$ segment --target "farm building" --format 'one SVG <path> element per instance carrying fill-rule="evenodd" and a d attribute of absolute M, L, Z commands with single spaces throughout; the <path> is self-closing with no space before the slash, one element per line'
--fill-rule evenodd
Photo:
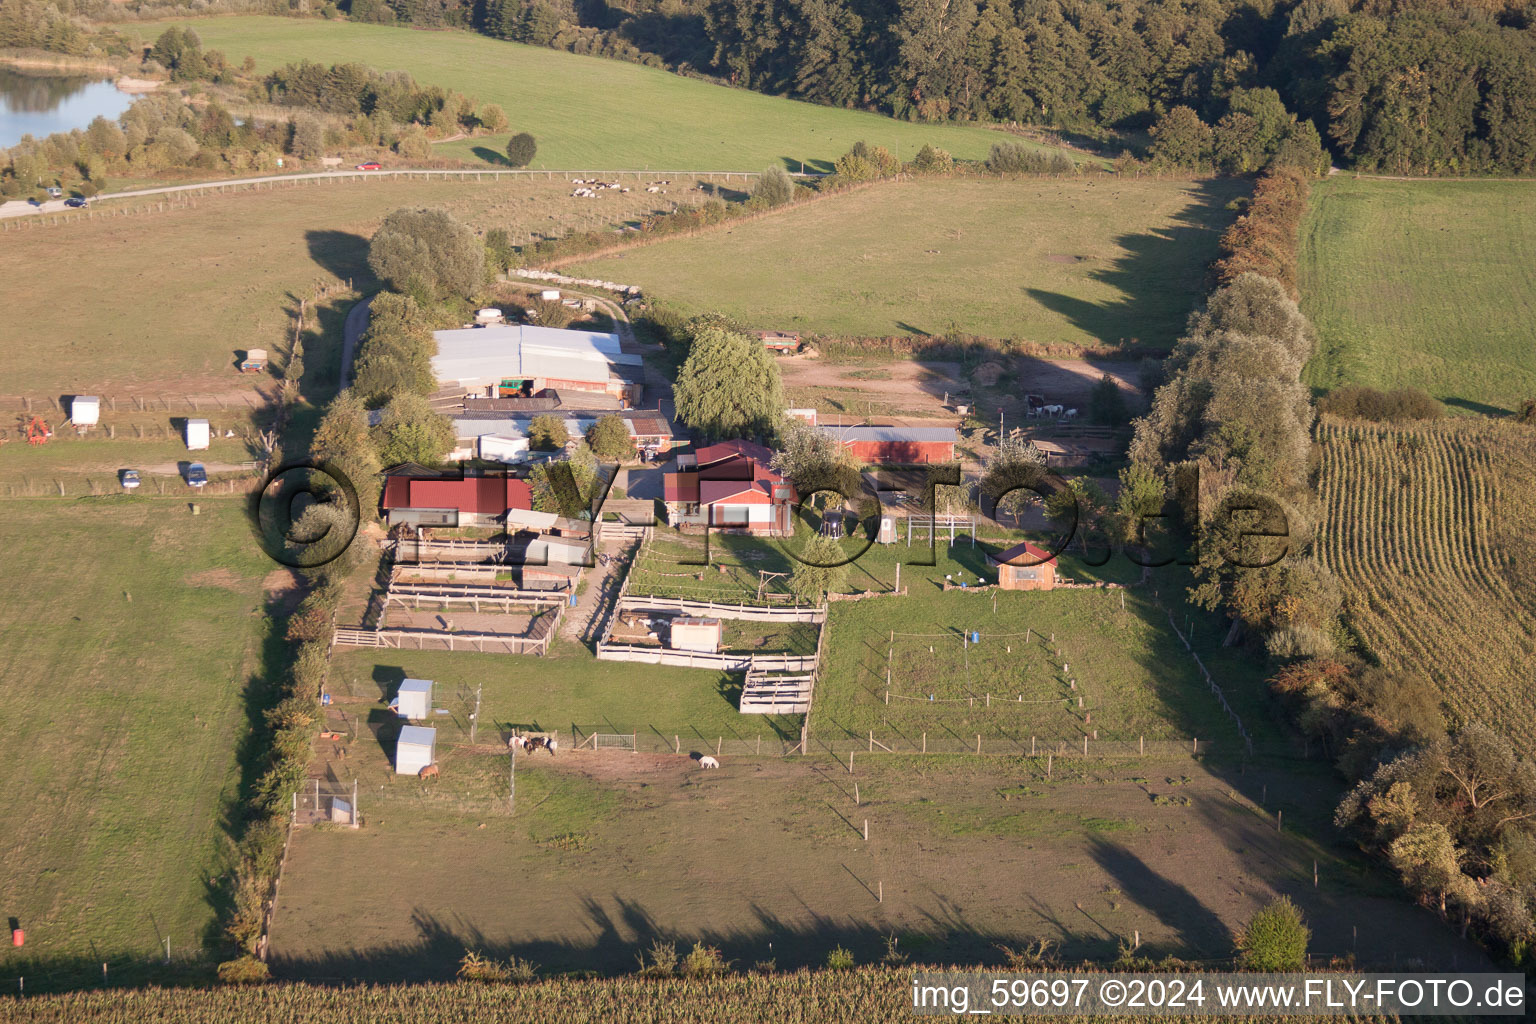
<path fill-rule="evenodd" d="M 795 497 L 793 485 L 769 466 L 773 453 L 766 447 L 739 439 L 700 448 L 689 466 L 664 476 L 664 500 L 670 526 L 737 529 L 763 535 L 784 536 L 792 532 L 792 507 Z"/>
<path fill-rule="evenodd" d="M 185 439 L 186 447 L 190 450 L 204 450 L 209 448 L 210 442 L 210 428 L 208 419 L 186 419 L 185 424 Z"/>
<path fill-rule="evenodd" d="M 506 462 L 519 461 L 528 457 L 527 436 L 534 417 L 540 413 L 520 412 L 479 412 L 456 417 L 453 421 L 460 451 L 478 455 L 483 458 Z M 664 452 L 673 446 L 673 434 L 664 415 L 653 413 L 627 413 L 621 415 L 630 436 L 638 447 Z M 602 416 L 614 414 L 600 411 L 566 413 L 562 417 L 568 434 L 573 438 L 581 438 Z"/>
<path fill-rule="evenodd" d="M 618 398 L 605 393 L 545 388 L 528 397 L 519 396 L 502 398 L 466 397 L 462 403 L 463 412 L 470 415 L 484 413 L 533 413 L 563 411 L 579 412 L 618 411 L 620 407 Z"/>
<path fill-rule="evenodd" d="M 432 475 L 392 474 L 386 477 L 381 503 L 390 527 L 399 525 L 448 527 L 505 525 L 509 520 L 509 512 L 532 512 L 532 495 L 527 481 L 508 475 L 467 476 L 460 478 Z"/>
<path fill-rule="evenodd" d="M 431 359 L 434 373 L 441 386 L 477 392 L 491 398 L 531 396 L 549 388 L 607 394 L 617 398 L 624 408 L 638 404 L 642 394 L 643 362 L 639 354 L 622 352 L 619 335 L 500 323 L 434 332 L 439 352 Z"/>
<path fill-rule="evenodd" d="M 1052 590 L 1056 584 L 1057 562 L 1050 553 L 1026 541 L 988 558 L 988 564 L 996 568 L 999 588 L 1006 590 Z"/>
<path fill-rule="evenodd" d="M 95 396 L 74 396 L 70 403 L 70 420 L 77 426 L 90 426 L 98 423 L 100 415 L 100 398 Z"/>
<path fill-rule="evenodd" d="M 435 747 L 436 731 L 434 727 L 407 726 L 401 727 L 396 747 L 395 770 L 397 774 L 418 775 L 422 769 L 435 762 Z"/>
<path fill-rule="evenodd" d="M 589 528 L 585 533 L 576 532 L 560 534 L 521 532 L 509 544 L 506 563 L 514 569 L 519 587 L 530 590 L 569 591 L 577 584 L 582 567 L 593 564 L 592 550 L 594 539 Z"/>
<path fill-rule="evenodd" d="M 268 358 L 266 349 L 250 349 L 245 352 L 239 364 L 239 371 L 243 373 L 250 372 L 260 372 L 266 370 Z"/>
<path fill-rule="evenodd" d="M 954 428 L 874 426 L 855 426 L 843 427 L 822 425 L 819 429 L 839 440 L 858 461 L 867 464 L 925 463 L 942 463 L 954 461 L 955 446 L 960 437 Z"/>
<path fill-rule="evenodd" d="M 717 618 L 705 618 L 679 617 L 672 620 L 670 626 L 669 646 L 673 649 L 709 653 L 715 653 L 720 650 L 722 638 L 722 621 Z"/>
<path fill-rule="evenodd" d="M 765 348 L 776 354 L 793 354 L 799 351 L 801 344 L 801 337 L 798 332 L 759 331 L 755 334 L 763 343 Z"/>
<path fill-rule="evenodd" d="M 785 410 L 786 417 L 798 419 L 813 427 L 817 425 L 818 417 L 817 410 L 813 407 L 808 408 L 790 408 Z"/>
<path fill-rule="evenodd" d="M 407 678 L 403 680 L 397 692 L 395 706 L 396 713 L 402 718 L 414 720 L 427 720 L 431 714 L 433 681 L 429 680 Z"/>

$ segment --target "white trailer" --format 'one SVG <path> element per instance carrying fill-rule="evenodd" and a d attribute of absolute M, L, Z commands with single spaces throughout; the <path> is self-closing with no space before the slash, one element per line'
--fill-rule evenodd
<path fill-rule="evenodd" d="M 198 418 L 186 420 L 186 445 L 189 450 L 207 450 L 210 445 L 210 428 L 208 420 Z"/>
<path fill-rule="evenodd" d="M 96 425 L 99 421 L 100 405 L 100 398 L 96 396 L 73 396 L 70 405 L 70 419 L 77 426 L 87 426 Z"/>

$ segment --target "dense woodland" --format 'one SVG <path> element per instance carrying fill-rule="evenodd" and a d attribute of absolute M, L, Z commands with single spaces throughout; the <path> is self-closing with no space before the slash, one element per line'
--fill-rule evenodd
<path fill-rule="evenodd" d="M 1189 107 L 1203 124 L 1234 137 L 1264 129 L 1242 105 L 1244 90 L 1273 88 L 1288 111 L 1315 127 L 1337 159 L 1363 169 L 1396 172 L 1520 172 L 1536 165 L 1536 6 L 1526 0 L 1131 0 L 1097 3 L 1075 0 L 873 0 L 639 0 L 619 6 L 586 0 L 352 0 L 351 16 L 362 20 L 464 25 L 503 38 L 666 65 L 726 79 L 736 85 L 837 106 L 871 108 L 909 119 L 970 119 L 1047 125 L 1101 136 L 1150 129 L 1177 107 Z"/>

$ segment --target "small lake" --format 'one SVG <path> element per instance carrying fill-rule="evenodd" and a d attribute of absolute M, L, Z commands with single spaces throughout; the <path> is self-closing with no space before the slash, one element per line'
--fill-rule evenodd
<path fill-rule="evenodd" d="M 97 115 L 115 119 L 135 100 L 135 96 L 118 90 L 112 82 L 86 77 L 23 74 L 0 66 L 0 147 L 11 147 L 27 134 L 42 138 L 52 133 L 86 128 Z"/>

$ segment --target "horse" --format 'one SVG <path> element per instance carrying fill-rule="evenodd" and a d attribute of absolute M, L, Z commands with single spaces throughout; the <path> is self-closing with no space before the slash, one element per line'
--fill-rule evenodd
<path fill-rule="evenodd" d="M 425 766 L 419 770 L 418 777 L 422 779 L 433 778 L 438 778 L 440 775 L 440 768 L 434 763 Z"/>
<path fill-rule="evenodd" d="M 712 769 L 719 768 L 719 762 L 715 757 L 706 755 L 699 758 L 699 763 L 702 769 Z"/>
<path fill-rule="evenodd" d="M 518 737 L 514 736 L 509 742 L 509 746 L 514 748 L 519 747 L 526 753 L 531 753 L 539 749 L 545 749 L 553 756 L 556 750 L 557 742 L 553 737 L 536 737 L 528 736 Z"/>

